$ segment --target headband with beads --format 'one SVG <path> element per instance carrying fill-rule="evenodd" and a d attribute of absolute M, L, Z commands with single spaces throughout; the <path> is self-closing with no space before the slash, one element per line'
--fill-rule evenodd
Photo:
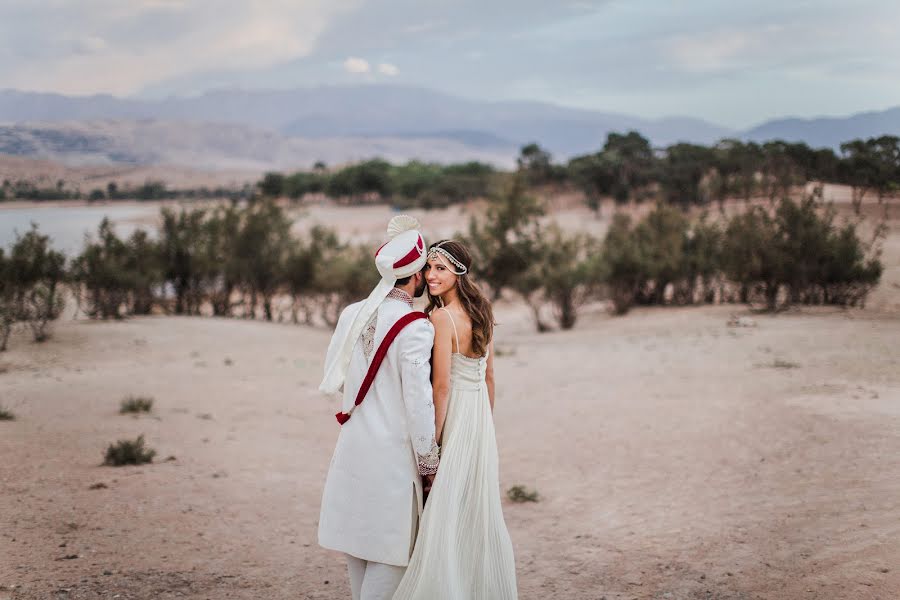
<path fill-rule="evenodd" d="M 469 269 L 453 256 L 450 252 L 440 246 L 446 242 L 441 242 L 429 249 L 428 260 L 438 257 L 438 254 L 448 259 L 458 270 L 452 272 L 458 276 L 466 274 Z"/>

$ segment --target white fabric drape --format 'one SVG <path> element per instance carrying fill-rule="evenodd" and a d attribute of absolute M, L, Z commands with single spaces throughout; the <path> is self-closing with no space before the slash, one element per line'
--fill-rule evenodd
<path fill-rule="evenodd" d="M 485 381 L 486 358 L 474 359 L 454 352 L 451 361 L 451 388 L 444 430 L 440 465 L 420 523 L 420 532 L 406 573 L 393 600 L 511 600 L 517 597 L 513 547 L 503 518 L 499 486 L 498 457 L 494 426 Z"/>

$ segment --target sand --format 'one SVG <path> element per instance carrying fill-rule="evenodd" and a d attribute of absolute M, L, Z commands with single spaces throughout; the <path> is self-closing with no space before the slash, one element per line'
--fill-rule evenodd
<path fill-rule="evenodd" d="M 534 335 L 519 308 L 500 310 L 497 421 L 503 490 L 520 483 L 540 492 L 540 502 L 503 505 L 515 545 L 521 598 L 893 598 L 900 588 L 900 320 L 827 310 L 754 317 L 757 327 L 729 328 L 725 324 L 734 307 L 646 310 L 621 319 L 593 310 L 574 332 Z M 337 404 L 314 392 L 328 331 L 284 325 L 219 319 L 152 317 L 117 323 L 65 322 L 57 325 L 53 342 L 38 347 L 18 337 L 2 360 L 2 402 L 18 419 L 0 423 L 0 504 L 0 598 L 346 598 L 348 593 L 342 560 L 316 546 L 316 522 L 324 474 L 338 430 L 332 416 Z M 99 466 L 106 443 L 141 434 L 159 454 L 153 465 L 115 468 Z M 132 393 L 154 397 L 153 414 L 136 418 L 117 414 L 119 400 Z"/>
<path fill-rule="evenodd" d="M 614 319 L 599 304 L 586 307 L 574 331 L 535 334 L 523 306 L 505 300 L 497 306 L 497 425 L 502 491 L 519 484 L 538 491 L 539 502 L 518 504 L 504 499 L 504 513 L 515 548 L 521 599 L 707 598 L 726 599 L 890 599 L 900 597 L 900 240 L 893 232 L 885 245 L 886 276 L 865 310 L 805 309 L 774 315 L 752 314 L 740 306 L 641 309 Z M 53 340 L 38 346 L 18 331 L 0 360 L 0 405 L 15 412 L 16 421 L 0 421 L 0 599 L 334 599 L 350 597 L 342 557 L 316 546 L 316 528 L 322 484 L 337 434 L 336 402 L 316 392 L 329 330 L 245 320 L 159 316 L 109 323 L 67 319 L 55 324 Z M 152 465 L 117 468 L 100 466 L 107 444 L 142 434 L 158 454 Z M 119 402 L 128 394 L 154 397 L 153 413 L 139 417 L 118 415 Z M 732 313 L 752 319 L 753 327 L 727 327 Z"/>

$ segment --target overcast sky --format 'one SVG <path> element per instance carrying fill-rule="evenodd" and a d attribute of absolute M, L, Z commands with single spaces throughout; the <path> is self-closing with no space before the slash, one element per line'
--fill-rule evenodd
<path fill-rule="evenodd" d="M 422 86 L 480 100 L 525 99 L 644 116 L 688 115 L 733 127 L 749 126 L 772 117 L 839 115 L 900 105 L 900 0 L 759 0 L 752 2 L 719 0 L 0 0 L 0 88 L 80 94 L 104 93 L 149 97 L 192 94 L 220 87 L 271 88 L 373 82 Z"/>

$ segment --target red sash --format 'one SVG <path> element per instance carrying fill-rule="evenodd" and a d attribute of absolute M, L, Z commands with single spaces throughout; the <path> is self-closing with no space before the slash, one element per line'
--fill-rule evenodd
<path fill-rule="evenodd" d="M 393 325 L 384 338 L 377 349 L 360 388 L 353 406 L 348 413 L 338 412 L 335 416 L 340 425 L 342 425 L 349 420 L 354 409 L 362 403 L 374 380 L 378 370 L 391 344 L 400 332 L 409 324 L 419 319 L 428 318 L 424 312 L 414 311 L 403 316 Z"/>

